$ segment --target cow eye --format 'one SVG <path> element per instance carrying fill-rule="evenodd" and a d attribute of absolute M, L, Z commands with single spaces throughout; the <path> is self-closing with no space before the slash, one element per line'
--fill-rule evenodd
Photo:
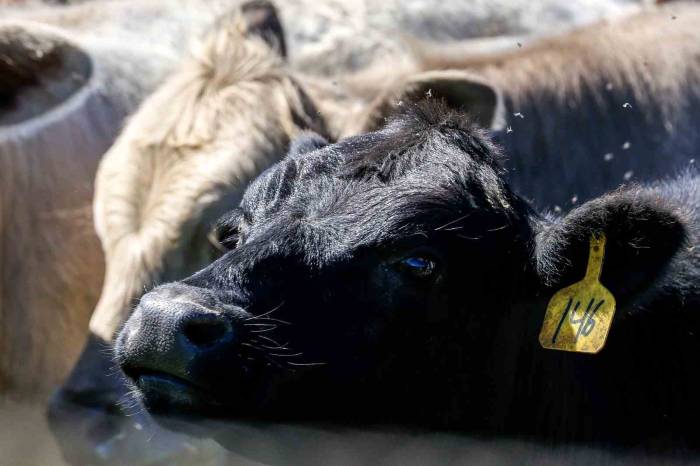
<path fill-rule="evenodd" d="M 209 235 L 210 241 L 214 246 L 217 249 L 222 252 L 225 252 L 236 248 L 240 239 L 239 227 L 235 226 L 232 226 L 224 224 L 218 224 Z"/>
<path fill-rule="evenodd" d="M 406 272 L 414 276 L 422 278 L 427 277 L 433 274 L 436 268 L 436 264 L 435 261 L 428 257 L 424 256 L 412 256 L 404 259 L 399 262 L 401 269 Z"/>
<path fill-rule="evenodd" d="M 218 232 L 219 243 L 227 250 L 231 250 L 236 248 L 240 239 L 240 233 L 238 227 L 230 227 Z"/>

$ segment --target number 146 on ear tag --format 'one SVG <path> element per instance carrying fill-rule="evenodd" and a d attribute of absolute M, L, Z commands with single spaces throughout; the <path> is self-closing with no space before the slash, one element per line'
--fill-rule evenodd
<path fill-rule="evenodd" d="M 540 343 L 544 348 L 575 352 L 596 353 L 603 348 L 610 328 L 615 310 L 615 298 L 599 281 L 603 265 L 606 237 L 602 235 L 590 239 L 590 249 L 586 275 L 582 280 L 559 291 L 552 297 L 548 305 L 539 338 Z"/>

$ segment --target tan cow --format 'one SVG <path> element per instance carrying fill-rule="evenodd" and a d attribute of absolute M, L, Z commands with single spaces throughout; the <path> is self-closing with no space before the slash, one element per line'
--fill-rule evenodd
<path fill-rule="evenodd" d="M 100 25 L 89 25 L 89 17 L 95 18 L 94 7 L 87 4 L 68 8 L 46 7 L 34 3 L 32 8 L 0 6 L 0 190 L 0 417 L 12 426 L 15 399 L 33 413 L 54 387 L 64 380 L 84 344 L 90 316 L 97 301 L 103 280 L 104 260 L 98 239 L 94 232 L 92 209 L 93 183 L 98 162 L 122 128 L 124 120 L 173 67 L 186 42 L 187 28 L 171 28 L 166 41 L 145 46 L 124 12 L 124 2 L 112 2 L 98 12 L 112 14 Z M 13 456 L 13 451 L 19 451 L 11 428 L 0 430 L 0 463 L 14 464 L 29 461 L 30 456 Z M 37 423 L 32 430 L 41 439 L 43 426 Z M 162 32 L 167 28 L 148 26 Z M 40 444 L 36 451 L 45 451 Z"/>
<path fill-rule="evenodd" d="M 35 450 L 23 453 L 17 440 L 15 399 L 36 420 L 37 401 L 44 403 L 51 390 L 64 379 L 84 344 L 90 316 L 97 301 L 103 277 L 104 259 L 92 220 L 92 201 L 94 177 L 99 160 L 121 130 L 124 119 L 155 86 L 173 65 L 175 53 L 164 53 L 166 46 L 158 50 L 134 47 L 132 41 L 110 40 L 110 34 L 92 36 L 75 31 L 71 15 L 56 15 L 55 21 L 41 21 L 40 17 L 52 10 L 29 11 L 0 6 L 0 185 L 0 415 L 6 428 L 0 430 L 0 464 L 31 464 L 34 457 L 39 464 L 56 463 L 45 458 L 52 454 L 45 427 L 34 420 L 32 430 Z"/>
<path fill-rule="evenodd" d="M 64 377 L 82 346 L 90 310 L 98 296 L 103 264 L 98 242 L 93 232 L 90 204 L 93 189 L 92 182 L 99 159 L 115 138 L 125 117 L 153 85 L 146 80 L 135 80 L 125 74 L 119 49 L 92 47 L 76 43 L 60 29 L 27 21 L 6 21 L 0 24 L 0 394 L 26 398 L 44 394 Z"/>

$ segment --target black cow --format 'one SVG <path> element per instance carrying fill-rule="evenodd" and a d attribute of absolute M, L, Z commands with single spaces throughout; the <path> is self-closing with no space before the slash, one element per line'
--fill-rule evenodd
<path fill-rule="evenodd" d="M 119 336 L 115 356 L 149 411 L 158 414 L 280 421 L 330 421 L 350 424 L 385 423 L 602 443 L 699 446 L 700 293 L 700 179 L 695 173 L 649 187 L 630 186 L 593 200 L 559 218 L 536 212 L 504 183 L 499 151 L 483 132 L 440 103 L 422 103 L 402 111 L 381 130 L 330 144 L 311 134 L 294 143 L 288 157 L 262 174 L 248 189 L 239 208 L 223 219 L 220 230 L 230 252 L 186 280 L 161 286 L 146 294 Z M 617 300 L 617 309 L 605 348 L 596 355 L 544 350 L 537 341 L 547 304 L 554 292 L 581 279 L 586 269 L 590 238 L 604 234 L 608 240 L 601 280 Z"/>

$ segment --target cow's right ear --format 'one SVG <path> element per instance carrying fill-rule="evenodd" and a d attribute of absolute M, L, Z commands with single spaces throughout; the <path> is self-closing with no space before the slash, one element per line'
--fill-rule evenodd
<path fill-rule="evenodd" d="M 606 242 L 603 259 L 601 281 L 615 297 L 619 305 L 624 305 L 644 294 L 663 272 L 666 266 L 685 244 L 687 236 L 686 225 L 683 211 L 653 193 L 637 188 L 632 188 L 608 194 L 592 200 L 573 210 L 566 216 L 548 226 L 537 235 L 536 259 L 540 278 L 547 287 L 562 288 L 582 279 L 587 272 L 591 238 L 605 236 Z"/>
<path fill-rule="evenodd" d="M 270 2 L 266 0 L 251 0 L 242 4 L 241 11 L 243 26 L 246 34 L 253 34 L 259 36 L 283 57 L 287 56 L 286 42 L 284 35 L 284 31 L 275 6 Z"/>
<path fill-rule="evenodd" d="M 465 113 L 476 123 L 485 128 L 496 130 L 502 129 L 505 123 L 505 109 L 501 92 L 483 79 L 461 70 L 438 70 L 419 73 L 392 85 L 375 99 L 370 105 L 360 122 L 360 127 L 355 129 L 359 132 L 366 132 L 375 130 L 382 126 L 387 118 L 401 105 L 425 99 L 442 99 L 448 106 Z"/>
<path fill-rule="evenodd" d="M 289 157 L 301 155 L 310 152 L 314 151 L 328 145 L 328 141 L 318 134 L 312 131 L 303 131 L 291 142 L 288 154 Z"/>

